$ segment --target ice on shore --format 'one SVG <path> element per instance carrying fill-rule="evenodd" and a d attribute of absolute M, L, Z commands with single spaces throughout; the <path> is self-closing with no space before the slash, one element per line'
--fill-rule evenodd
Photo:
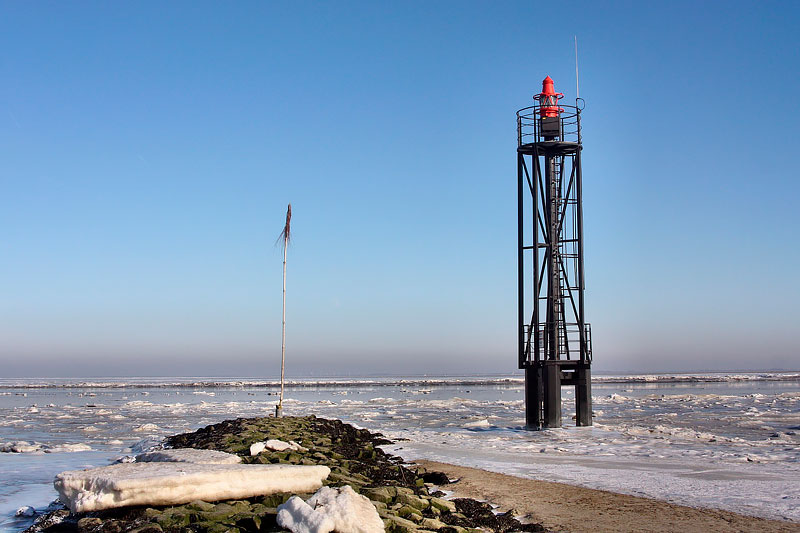
<path fill-rule="evenodd" d="M 62 502 L 73 512 L 83 512 L 137 505 L 178 505 L 196 500 L 213 501 L 244 498 L 281 492 L 310 492 L 319 489 L 331 470 L 325 466 L 214 464 L 202 464 L 179 462 L 150 462 L 140 463 L 118 464 L 85 470 L 63 472 L 56 477 L 54 484 Z"/>
<path fill-rule="evenodd" d="M 135 462 L 170 462 L 204 464 L 236 464 L 241 463 L 241 457 L 221 451 L 196 449 L 190 448 L 177 448 L 147 452 L 140 454 L 135 457 Z"/>
<path fill-rule="evenodd" d="M 131 446 L 129 451 L 134 454 L 139 454 L 151 451 L 154 451 L 163 448 L 164 439 L 159 437 L 147 437 L 137 442 L 132 446 Z"/>
<path fill-rule="evenodd" d="M 375 533 L 384 532 L 384 525 L 372 502 L 366 497 L 357 493 L 348 485 L 340 488 L 322 487 L 306 502 L 295 495 L 284 504 L 278 507 L 277 523 L 295 533 L 328 533 L 332 531 L 339 533 Z"/>

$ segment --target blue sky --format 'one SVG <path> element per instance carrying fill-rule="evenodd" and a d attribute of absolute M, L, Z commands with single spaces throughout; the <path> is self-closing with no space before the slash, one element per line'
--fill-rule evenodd
<path fill-rule="evenodd" d="M 584 117 L 584 205 L 586 229 L 587 315 L 593 326 L 596 371 L 652 371 L 798 368 L 798 256 L 796 236 L 798 85 L 797 27 L 800 9 L 795 3 L 562 3 L 554 13 L 533 2 L 275 2 L 7 3 L 0 5 L 0 346 L 5 375 L 276 375 L 280 352 L 281 251 L 275 245 L 288 202 L 293 203 L 295 240 L 288 253 L 288 375 L 332 374 L 508 372 L 515 371 L 516 240 L 515 110 L 528 105 L 548 74 L 568 99 L 575 96 L 573 36 L 578 35 Z"/>

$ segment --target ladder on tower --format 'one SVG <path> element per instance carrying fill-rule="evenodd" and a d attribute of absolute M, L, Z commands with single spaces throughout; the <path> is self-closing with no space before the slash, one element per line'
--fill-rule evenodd
<path fill-rule="evenodd" d="M 567 273 L 562 271 L 560 265 L 564 264 L 564 257 L 566 253 L 564 241 L 559 240 L 557 244 L 557 254 L 559 267 L 558 274 L 558 298 L 554 305 L 556 313 L 557 341 L 557 352 L 559 355 L 559 359 L 570 359 L 570 354 L 568 334 L 566 324 L 564 295 L 567 289 L 565 285 L 565 277 Z M 553 163 L 553 178 L 555 182 L 555 192 L 557 193 L 554 198 L 556 208 L 557 220 L 561 220 L 567 205 L 569 201 L 568 194 L 564 186 L 563 163 L 561 158 L 555 157 Z"/>

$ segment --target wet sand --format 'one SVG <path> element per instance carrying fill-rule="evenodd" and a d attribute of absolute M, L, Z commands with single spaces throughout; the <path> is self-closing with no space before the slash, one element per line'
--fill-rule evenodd
<path fill-rule="evenodd" d="M 578 532 L 616 531 L 623 532 L 800 532 L 800 523 L 772 520 L 742 515 L 723 510 L 695 508 L 673 504 L 663 501 L 552 482 L 533 480 L 471 468 L 424 460 L 415 461 L 429 470 L 445 472 L 450 478 L 459 478 L 458 482 L 445 486 L 445 490 L 454 491 L 456 496 L 485 500 L 500 506 L 500 510 L 514 509 L 516 513 L 555 531 Z"/>

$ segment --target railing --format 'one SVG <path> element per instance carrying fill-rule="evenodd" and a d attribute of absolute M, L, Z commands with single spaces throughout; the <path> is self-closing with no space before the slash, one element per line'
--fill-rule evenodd
<path fill-rule="evenodd" d="M 581 360 L 581 343 L 585 341 L 585 361 L 590 363 L 592 359 L 592 348 L 591 327 L 589 323 L 584 324 L 584 333 L 581 339 L 580 326 L 576 323 L 560 324 L 559 331 L 559 360 L 570 360 L 574 361 Z M 524 344 L 522 348 L 523 352 L 521 358 L 523 362 L 547 360 L 548 356 L 547 350 L 548 344 L 546 324 L 539 324 L 538 333 L 538 354 L 535 344 L 535 340 L 530 334 L 532 329 L 530 325 L 523 325 L 523 334 Z"/>
<path fill-rule="evenodd" d="M 542 126 L 541 113 L 543 106 L 538 104 L 521 109 L 517 113 L 518 142 L 519 146 L 543 141 L 545 137 L 542 132 Z M 564 105 L 559 105 L 560 111 L 558 118 L 560 125 L 560 134 L 554 139 L 547 136 L 547 140 L 556 140 L 566 142 L 581 143 L 580 113 L 584 108 L 584 103 L 582 99 L 578 99 L 576 106 Z"/>

